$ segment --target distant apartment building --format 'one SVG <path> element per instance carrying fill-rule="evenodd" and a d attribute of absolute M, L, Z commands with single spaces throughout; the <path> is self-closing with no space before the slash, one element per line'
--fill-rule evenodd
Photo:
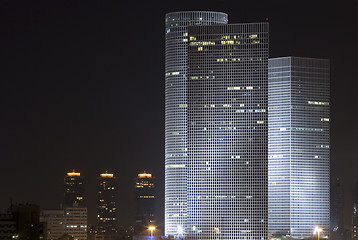
<path fill-rule="evenodd" d="M 25 203 L 27 204 L 11 204 L 10 208 L 9 208 L 7 213 L 0 214 L 0 239 L 7 239 L 12 240 L 16 239 L 25 240 L 38 240 L 46 239 L 46 224 L 40 223 L 40 208 L 38 205 Z"/>
<path fill-rule="evenodd" d="M 87 220 L 88 216 L 86 207 L 67 207 L 65 210 L 65 216 L 66 220 L 65 225 L 66 233 L 70 236 L 71 236 L 76 240 L 87 240 Z"/>
<path fill-rule="evenodd" d="M 64 206 L 67 207 L 79 206 L 81 207 L 85 206 L 84 197 L 84 184 L 83 179 L 81 173 L 73 171 L 74 172 L 69 172 L 65 175 L 64 180 Z"/>
<path fill-rule="evenodd" d="M 66 234 L 66 224 L 65 211 L 63 210 L 43 210 L 40 216 L 40 222 L 45 222 L 47 226 L 47 240 L 56 240 Z"/>
<path fill-rule="evenodd" d="M 64 200 L 65 222 L 65 230 L 68 235 L 72 237 L 76 240 L 87 240 L 87 225 L 88 219 L 87 208 L 85 203 L 84 194 L 84 182 L 80 172 L 77 172 L 73 170 L 73 171 L 66 174 L 64 178 Z"/>
<path fill-rule="evenodd" d="M 101 174 L 98 179 L 97 194 L 97 216 L 98 234 L 103 235 L 114 235 L 117 233 L 118 217 L 117 196 L 118 190 L 118 186 L 117 181 L 114 174 L 106 172 Z"/>
<path fill-rule="evenodd" d="M 145 173 L 139 173 L 136 178 L 135 182 L 136 202 L 136 234 L 148 234 L 147 227 L 155 225 L 155 188 L 154 177 L 149 173 L 143 172 Z"/>
<path fill-rule="evenodd" d="M 18 235 L 17 232 L 17 225 L 15 220 L 13 214 L 9 213 L 4 213 L 0 214 L 0 239 L 5 240 L 12 240 L 16 239 Z"/>

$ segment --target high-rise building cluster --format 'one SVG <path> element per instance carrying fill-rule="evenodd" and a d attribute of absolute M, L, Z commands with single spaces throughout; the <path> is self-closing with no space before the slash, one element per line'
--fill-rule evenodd
<path fill-rule="evenodd" d="M 165 66 L 165 236 L 175 238 L 198 239 L 241 239 L 264 240 L 270 238 L 287 238 L 304 239 L 319 233 L 321 237 L 328 237 L 330 232 L 330 138 L 329 61 L 325 59 L 294 57 L 269 58 L 269 27 L 267 22 L 257 23 L 229 24 L 225 13 L 201 11 L 167 13 L 165 21 L 166 56 Z"/>
<path fill-rule="evenodd" d="M 47 209 L 40 211 L 39 205 L 29 204 L 11 204 L 8 212 L 0 215 L 0 239 L 7 239 L 36 240 L 40 239 L 47 240 L 69 239 L 80 240 L 95 239 L 108 240 L 120 240 L 131 239 L 133 234 L 137 235 L 137 239 L 147 236 L 155 230 L 155 213 L 154 209 L 155 201 L 155 185 L 154 176 L 150 173 L 145 172 L 138 174 L 134 182 L 134 186 L 136 202 L 136 221 L 135 230 L 122 229 L 118 222 L 118 183 L 114 174 L 107 172 L 99 174 L 97 181 L 97 227 L 88 227 L 88 207 L 85 195 L 84 180 L 81 173 L 73 170 L 64 176 L 64 195 L 62 207 L 59 209 Z"/>

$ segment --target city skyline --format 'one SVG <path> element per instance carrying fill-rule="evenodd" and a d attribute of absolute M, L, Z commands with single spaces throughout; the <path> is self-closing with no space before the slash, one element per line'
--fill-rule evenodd
<path fill-rule="evenodd" d="M 61 198 L 62 176 L 69 169 L 79 169 L 89 181 L 85 185 L 95 187 L 95 175 L 105 169 L 113 169 L 118 179 L 121 193 L 133 193 L 132 184 L 135 174 L 145 169 L 154 173 L 159 183 L 164 181 L 164 93 L 164 44 L 163 19 L 166 12 L 186 10 L 202 10 L 203 6 L 198 3 L 184 3 L 181 7 L 172 2 L 155 8 L 147 3 L 138 8 L 131 4 L 123 15 L 118 14 L 118 9 L 124 9 L 122 4 L 99 3 L 89 2 L 83 5 L 72 3 L 2 3 L 1 16 L 3 31 L 2 80 L 4 115 L 2 119 L 1 158 L 4 162 L 1 172 L 1 204 L 6 210 L 10 197 L 17 201 L 31 201 L 47 208 L 55 208 Z M 303 3 L 294 9 L 286 4 L 244 4 L 240 6 L 229 1 L 222 1 L 215 5 L 208 4 L 203 8 L 229 13 L 229 23 L 268 21 L 270 25 L 270 57 L 295 56 L 329 58 L 331 62 L 333 104 L 331 108 L 332 140 L 332 167 L 334 175 L 344 180 L 348 204 L 354 183 L 358 180 L 353 171 L 356 164 L 357 127 L 353 124 L 357 113 L 350 111 L 357 98 L 354 89 L 355 43 L 356 34 L 353 7 Z M 130 199 L 120 199 L 121 223 L 134 215 L 134 206 Z M 164 206 L 164 185 L 158 184 L 158 206 Z M 96 191 L 89 188 L 86 193 L 94 197 Z M 90 197 L 89 205 L 93 206 L 96 198 Z M 15 181 L 7 182 L 14 174 L 18 176 Z M 150 26 L 145 24 L 138 25 L 145 18 Z M 127 23 L 118 28 L 118 24 L 128 19 Z M 144 34 L 152 37 L 143 41 Z"/>

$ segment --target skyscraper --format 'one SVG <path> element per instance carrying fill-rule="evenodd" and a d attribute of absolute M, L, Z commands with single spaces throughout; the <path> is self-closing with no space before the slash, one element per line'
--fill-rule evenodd
<path fill-rule="evenodd" d="M 115 235 L 117 232 L 117 192 L 118 192 L 116 179 L 114 176 L 114 174 L 106 172 L 107 173 L 102 173 L 98 179 L 98 193 L 97 214 L 98 234 L 109 235 Z"/>
<path fill-rule="evenodd" d="M 253 23 L 251 24 L 233 24 L 213 26 L 195 26 L 188 28 L 189 43 L 188 52 L 188 108 L 187 113 L 188 129 L 187 133 L 188 145 L 188 158 L 187 162 L 188 182 L 187 186 L 188 196 L 188 228 L 187 237 L 195 239 L 267 239 L 267 91 L 268 23 Z"/>
<path fill-rule="evenodd" d="M 84 183 L 82 177 L 80 173 L 73 170 L 73 172 L 69 172 L 65 175 L 64 180 L 64 188 L 65 186 L 64 197 L 65 217 L 66 223 L 65 228 L 67 234 L 79 240 L 87 240 L 87 216 L 88 218 L 87 210 L 84 199 Z"/>
<path fill-rule="evenodd" d="M 170 236 L 177 236 L 182 233 L 187 223 L 187 58 L 188 36 L 188 26 L 197 25 L 227 24 L 227 14 L 216 12 L 201 12 L 176 12 L 166 14 L 165 23 L 166 38 L 165 47 L 165 146 L 165 235 Z"/>
<path fill-rule="evenodd" d="M 65 175 L 64 180 L 64 206 L 66 207 L 79 206 L 85 206 L 84 197 L 84 185 L 83 180 L 80 173 L 73 170 L 73 172 L 69 172 Z"/>
<path fill-rule="evenodd" d="M 176 54 L 182 57 L 183 67 L 185 75 L 178 78 L 185 82 L 185 89 L 171 82 L 171 78 L 166 79 L 166 95 L 169 87 L 173 93 L 181 93 L 184 102 L 174 102 L 166 96 L 167 115 L 176 107 L 187 108 L 181 114 L 185 128 L 180 128 L 180 121 L 170 123 L 166 117 L 166 124 L 184 130 L 185 136 L 181 131 L 166 127 L 166 150 L 169 143 L 177 147 L 169 136 L 178 135 L 185 140 L 186 146 L 183 162 L 169 162 L 176 156 L 166 151 L 166 235 L 191 239 L 267 239 L 267 93 L 268 23 L 232 24 L 192 23 L 192 19 L 186 19 L 190 25 L 183 28 L 184 32 L 175 32 L 169 27 L 167 31 L 166 73 L 167 77 L 173 75 L 168 63 L 180 65 Z M 184 19 L 186 13 L 176 13 L 176 16 L 167 15 L 167 24 L 172 16 L 177 21 Z M 228 16 L 218 13 L 210 13 L 214 16 L 226 23 Z M 173 52 L 174 41 L 187 43 Z M 192 15 L 198 19 L 205 19 L 197 12 Z M 171 103 L 173 108 L 168 108 Z"/>
<path fill-rule="evenodd" d="M 268 187 L 269 191 L 269 235 L 289 235 L 294 238 L 312 237 L 315 226 L 323 229 L 321 236 L 329 236 L 330 212 L 330 128 L 329 122 L 330 114 L 330 93 L 329 61 L 324 59 L 301 58 L 295 57 L 269 59 L 269 123 L 268 127 L 269 133 Z"/>
<path fill-rule="evenodd" d="M 144 172 L 138 174 L 135 182 L 136 200 L 136 234 L 142 234 L 146 231 L 149 226 L 154 226 L 155 224 L 155 195 L 155 188 L 154 177 L 149 173 Z"/>

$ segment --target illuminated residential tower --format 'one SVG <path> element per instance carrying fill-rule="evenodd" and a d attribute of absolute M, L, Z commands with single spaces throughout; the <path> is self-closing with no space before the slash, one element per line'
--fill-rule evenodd
<path fill-rule="evenodd" d="M 148 226 L 155 226 L 155 188 L 154 177 L 149 173 L 144 172 L 138 174 L 135 182 L 136 200 L 136 234 L 143 234 L 148 233 Z"/>
<path fill-rule="evenodd" d="M 98 179 L 98 189 L 97 216 L 98 234 L 107 235 L 115 235 L 117 232 L 117 195 L 118 191 L 117 186 L 118 188 L 116 177 L 115 179 L 114 174 L 106 172 L 101 174 Z"/>
<path fill-rule="evenodd" d="M 85 204 L 84 197 L 84 184 L 83 179 L 81 173 L 73 171 L 66 174 L 64 178 L 64 187 L 65 189 L 64 194 L 65 226 L 65 230 L 67 234 L 71 236 L 75 239 L 82 240 L 87 240 L 87 221 L 88 217 L 87 208 Z"/>
<path fill-rule="evenodd" d="M 65 175 L 64 180 L 64 207 L 81 206 L 81 207 L 85 206 L 84 197 L 84 183 L 80 173 L 73 170 L 73 172 L 69 172 Z"/>
<path fill-rule="evenodd" d="M 175 93 L 186 94 L 181 97 L 185 102 L 177 102 L 177 106 L 187 110 L 182 111 L 184 128 L 181 128 L 180 121 L 173 122 L 168 126 L 174 126 L 178 129 L 166 128 L 166 150 L 168 150 L 169 136 L 178 136 L 185 140 L 185 157 L 182 162 L 169 162 L 174 153 L 166 152 L 166 235 L 171 235 L 176 238 L 197 239 L 246 239 L 263 240 L 267 239 L 267 137 L 268 27 L 268 23 L 228 24 L 197 24 L 187 19 L 190 25 L 186 27 L 187 32 L 170 35 L 181 37 L 186 44 L 175 52 L 168 51 L 168 46 L 172 46 L 169 40 L 181 42 L 168 34 L 173 32 L 171 28 L 167 32 L 167 66 L 172 62 L 181 66 L 175 53 L 182 57 L 185 71 L 185 89 L 179 89 L 175 82 L 171 85 L 171 75 L 174 80 L 177 73 L 167 69 L 166 90 L 168 96 L 168 87 Z M 168 117 L 173 109 L 166 109 L 166 124 L 168 124 Z M 226 20 L 227 16 L 217 13 L 219 18 Z M 176 19 L 181 19 L 183 13 L 177 13 Z M 172 103 L 167 97 L 166 107 Z M 197 14 L 197 19 L 205 19 Z M 167 14 L 167 23 L 171 22 Z M 183 129 L 186 135 L 181 135 Z"/>
<path fill-rule="evenodd" d="M 315 227 L 322 227 L 321 237 L 328 236 L 330 228 L 330 160 L 330 94 L 329 60 L 319 59 L 291 57 L 269 59 L 269 159 L 268 163 L 269 199 L 269 234 L 273 236 L 287 235 L 298 239 L 312 237 Z"/>

